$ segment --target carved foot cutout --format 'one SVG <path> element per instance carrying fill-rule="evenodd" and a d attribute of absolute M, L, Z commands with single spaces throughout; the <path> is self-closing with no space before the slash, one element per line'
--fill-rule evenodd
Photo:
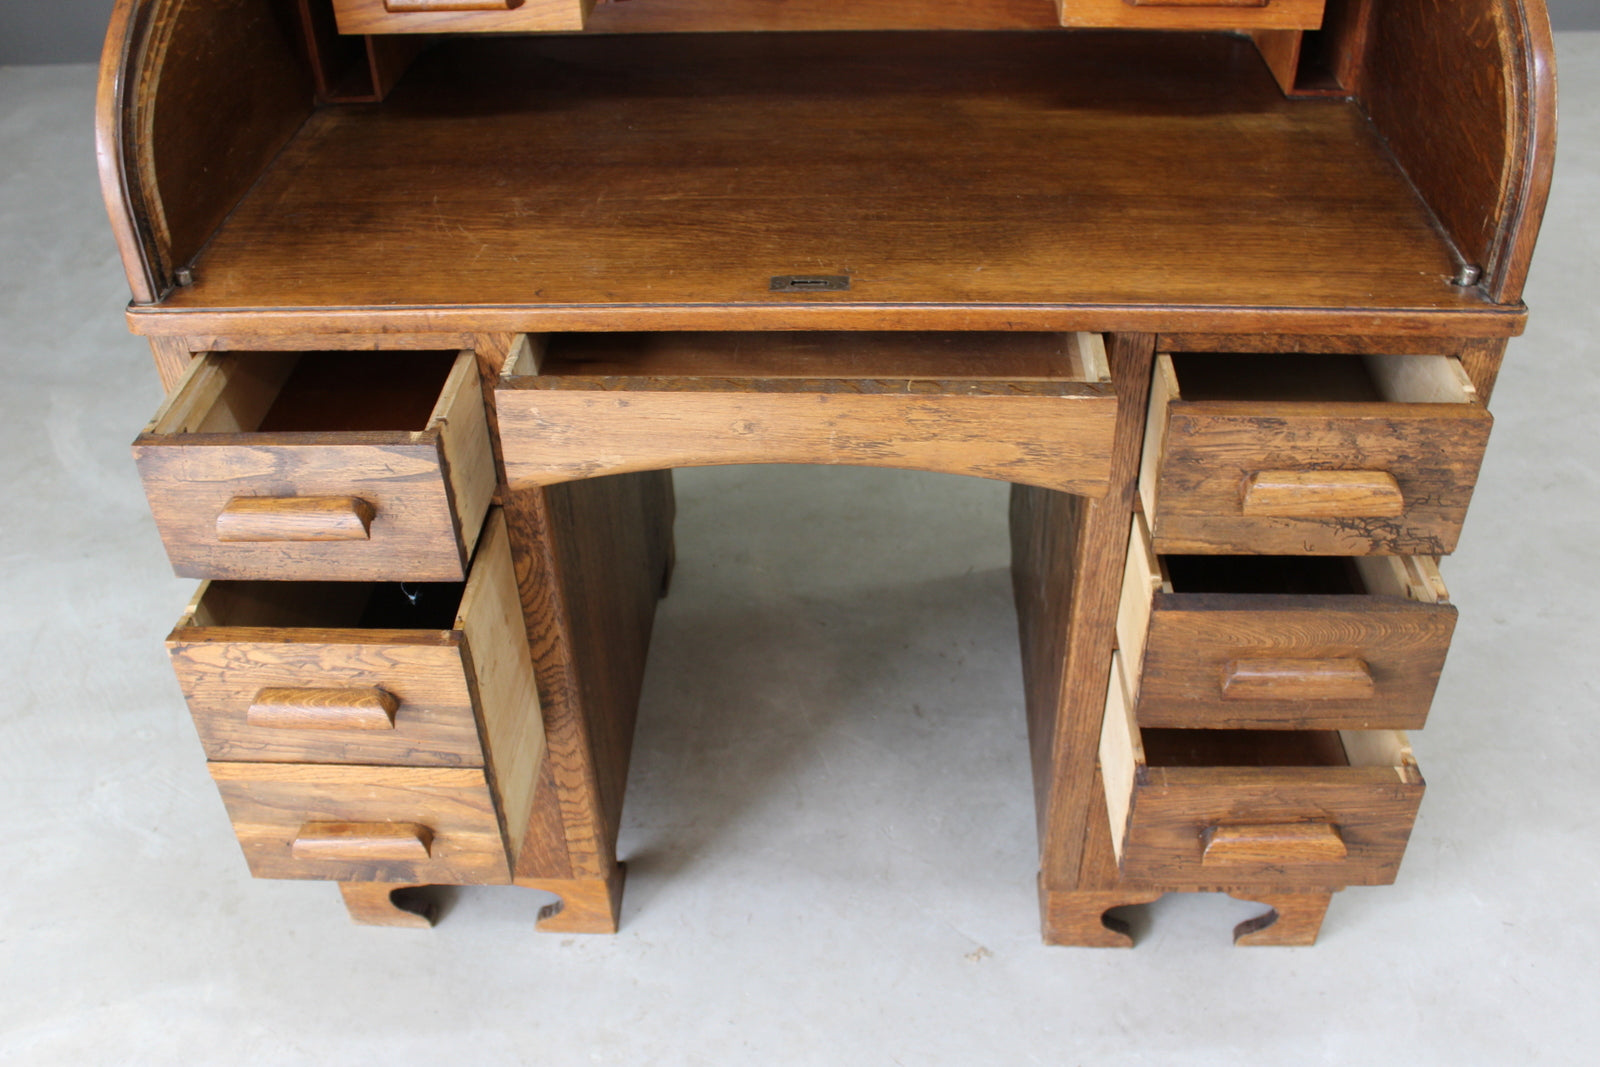
<path fill-rule="evenodd" d="M 610 879 L 545 879 L 517 878 L 516 884 L 542 890 L 557 895 L 561 900 L 542 909 L 535 927 L 542 932 L 615 934 L 618 930 L 625 869 L 619 864 L 616 872 Z"/>
<path fill-rule="evenodd" d="M 1053 891 L 1040 888 L 1041 909 L 1045 942 L 1052 945 L 1131 948 L 1134 943 L 1134 928 L 1127 915 L 1112 914 L 1112 910 L 1150 903 L 1164 895 L 1159 891 L 1096 892 L 1092 891 Z"/>
<path fill-rule="evenodd" d="M 1266 913 L 1237 925 L 1234 931 L 1234 943 L 1239 946 L 1309 946 L 1315 943 L 1332 896 L 1331 892 L 1281 893 L 1259 893 L 1246 890 L 1233 890 L 1228 895 L 1240 900 L 1265 904 L 1270 908 Z"/>
<path fill-rule="evenodd" d="M 431 928 L 440 916 L 442 902 L 439 887 L 424 885 L 397 885 L 386 883 L 340 882 L 340 889 L 351 920 L 360 924 L 396 927 Z"/>

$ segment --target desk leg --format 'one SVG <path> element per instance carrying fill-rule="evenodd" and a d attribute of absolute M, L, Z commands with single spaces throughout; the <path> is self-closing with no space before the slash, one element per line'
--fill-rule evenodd
<path fill-rule="evenodd" d="M 1114 907 L 1152 903 L 1164 894 L 1159 890 L 1128 889 L 1107 891 L 1087 890 L 1053 891 L 1045 887 L 1041 876 L 1039 891 L 1043 938 L 1048 945 L 1130 948 L 1135 944 L 1127 923 L 1107 914 Z"/>
<path fill-rule="evenodd" d="M 1240 900 L 1265 904 L 1270 910 L 1262 915 L 1237 925 L 1234 932 L 1235 944 L 1241 946 L 1309 946 L 1315 944 L 1333 891 L 1289 892 L 1270 890 L 1262 892 L 1236 888 L 1227 890 L 1230 896 Z"/>
<path fill-rule="evenodd" d="M 516 884 L 556 894 L 561 898 L 557 903 L 546 906 L 541 912 L 535 928 L 543 932 L 615 934 L 619 927 L 620 909 L 625 878 L 625 865 L 618 863 L 609 878 L 548 879 L 524 877 L 516 878 Z"/>
<path fill-rule="evenodd" d="M 428 886 L 364 882 L 340 882 L 339 886 L 351 920 L 359 924 L 396 927 L 430 928 L 437 918 L 439 903 Z"/>
<path fill-rule="evenodd" d="M 1013 488 L 1011 512 L 1012 569 L 1020 633 L 1041 856 L 1040 886 L 1045 940 L 1053 944 L 1128 945 L 1127 934 L 1107 927 L 1100 918 L 1109 907 L 1155 900 L 1162 892 L 1146 887 L 1121 888 L 1110 846 L 1103 790 L 1096 762 L 1120 592 L 1140 458 L 1156 337 L 1151 334 L 1117 334 L 1109 339 L 1108 356 L 1119 404 L 1106 494 L 1098 500 L 1022 486 Z"/>
<path fill-rule="evenodd" d="M 654 613 L 671 568 L 673 503 L 670 472 L 652 471 L 508 492 L 505 503 L 547 738 L 546 761 L 527 826 L 513 826 L 516 883 L 558 894 L 562 902 L 540 917 L 539 930 L 559 932 L 616 932 L 624 877 L 615 849 L 636 714 Z"/>

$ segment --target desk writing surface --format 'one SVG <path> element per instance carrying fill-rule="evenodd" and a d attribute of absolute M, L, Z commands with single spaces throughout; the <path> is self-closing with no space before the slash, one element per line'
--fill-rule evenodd
<path fill-rule="evenodd" d="M 423 57 L 385 104 L 321 108 L 285 150 L 196 261 L 196 283 L 166 300 L 166 310 L 218 309 L 771 305 L 773 275 L 849 274 L 850 291 L 778 298 L 814 306 L 1076 305 L 1493 310 L 1478 294 L 1453 287 L 1454 253 L 1354 102 L 1284 99 L 1248 39 L 1224 35 L 1062 33 L 681 35 L 449 41 Z"/>

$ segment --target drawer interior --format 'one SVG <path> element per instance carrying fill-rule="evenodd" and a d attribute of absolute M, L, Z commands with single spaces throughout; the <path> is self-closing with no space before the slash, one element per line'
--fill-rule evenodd
<path fill-rule="evenodd" d="M 1324 730 L 1199 729 L 1147 728 L 1141 730 L 1146 765 L 1156 767 L 1328 767 L 1349 766 L 1351 762 L 1339 731 Z"/>
<path fill-rule="evenodd" d="M 1291 594 L 1308 595 L 1362 595 L 1369 592 L 1355 559 L 1342 557 L 1233 556 L 1170 555 L 1161 557 L 1164 591 L 1179 593 Z"/>
<path fill-rule="evenodd" d="M 151 429 L 158 434 L 211 433 L 288 433 L 419 432 L 429 428 L 458 358 L 457 352 L 435 351 L 394 352 L 236 352 L 208 354 L 185 381 Z"/>
<path fill-rule="evenodd" d="M 1147 599 L 1150 593 L 1331 596 L 1394 596 L 1427 604 L 1448 603 L 1448 593 L 1439 570 L 1437 558 L 1422 556 L 1248 556 L 1171 554 L 1155 556 L 1142 515 L 1135 523 L 1129 557 L 1130 574 L 1125 584 L 1124 598 Z"/>
<path fill-rule="evenodd" d="M 977 380 L 1016 382 L 1108 382 L 1110 378 L 1103 338 L 1099 334 L 1050 332 L 851 331 L 689 331 L 679 332 L 570 333 L 541 336 L 523 359 L 506 368 L 508 376 L 534 373 L 549 378 L 613 376 L 679 378 L 880 380 L 884 379 Z"/>
<path fill-rule="evenodd" d="M 193 605 L 189 625 L 226 628 L 259 628 L 392 630 L 455 630 L 467 583 L 220 581 L 207 582 Z"/>
<path fill-rule="evenodd" d="M 1169 356 L 1178 398 L 1188 401 L 1387 403 L 1470 403 L 1476 400 L 1476 391 L 1457 358 L 1443 355 L 1386 355 L 1238 353 L 1180 353 Z"/>

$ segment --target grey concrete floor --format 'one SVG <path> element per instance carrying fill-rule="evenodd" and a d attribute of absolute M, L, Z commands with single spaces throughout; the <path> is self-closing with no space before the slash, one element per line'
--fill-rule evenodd
<path fill-rule="evenodd" d="M 1339 894 L 1315 949 L 1233 950 L 1231 925 L 1259 909 L 1215 896 L 1172 895 L 1154 907 L 1134 952 L 1046 948 L 1039 941 L 1032 881 L 1035 861 L 1001 486 L 973 480 L 860 470 L 734 469 L 679 472 L 681 567 L 658 621 L 620 850 L 632 869 L 619 936 L 561 938 L 532 932 L 541 894 L 509 888 L 466 889 L 435 931 L 389 931 L 349 925 L 332 884 L 251 881 L 212 786 L 160 642 L 193 586 L 170 577 L 126 449 L 160 395 L 144 345 L 122 331 L 125 290 L 95 186 L 90 139 L 93 72 L 85 67 L 0 69 L 0 485 L 0 806 L 9 843 L 0 855 L 0 1062 L 35 1064 L 539 1063 L 560 1064 L 1593 1063 L 1600 1030 L 1597 687 L 1594 530 L 1600 523 L 1600 350 L 1595 288 L 1600 233 L 1600 34 L 1561 37 L 1564 131 L 1556 189 L 1530 288 L 1531 329 L 1515 344 L 1494 403 L 1498 423 L 1461 550 L 1445 567 L 1461 621 L 1430 727 L 1413 738 L 1430 787 L 1397 885 Z"/>

